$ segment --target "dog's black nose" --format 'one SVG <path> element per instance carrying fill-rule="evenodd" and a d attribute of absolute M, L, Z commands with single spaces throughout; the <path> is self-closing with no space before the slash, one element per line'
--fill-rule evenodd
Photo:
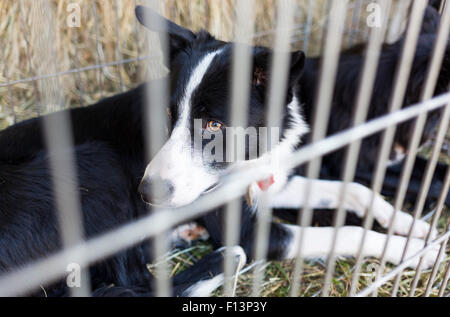
<path fill-rule="evenodd" d="M 153 177 L 147 180 L 142 180 L 140 185 L 138 189 L 141 195 L 143 200 L 147 203 L 154 205 L 163 205 L 168 202 L 172 195 L 174 191 L 173 185 L 169 182 L 159 177 Z"/>

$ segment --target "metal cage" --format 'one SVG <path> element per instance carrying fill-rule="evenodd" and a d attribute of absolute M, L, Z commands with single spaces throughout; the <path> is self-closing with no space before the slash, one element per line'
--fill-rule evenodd
<path fill-rule="evenodd" d="M 450 186 L 450 168 L 447 173 L 441 197 L 433 213 L 423 210 L 424 202 L 448 129 L 450 114 L 450 93 L 432 98 L 450 29 L 450 5 L 444 0 L 440 11 L 442 18 L 420 103 L 404 109 L 399 109 L 404 96 L 424 11 L 429 1 L 387 0 L 370 1 L 360 0 L 333 0 L 325 1 L 303 0 L 276 0 L 275 27 L 267 30 L 257 30 L 255 24 L 258 0 L 237 0 L 232 2 L 234 34 L 230 37 L 237 42 L 251 43 L 268 36 L 276 52 L 273 61 L 274 78 L 269 100 L 271 119 L 275 125 L 280 119 L 281 102 L 278 97 L 286 86 L 282 79 L 287 71 L 286 55 L 278 52 L 289 51 L 293 43 L 310 54 L 322 55 L 320 95 L 316 103 L 316 114 L 311 144 L 304 146 L 282 162 L 291 168 L 306 164 L 308 179 L 318 179 L 322 156 L 340 148 L 348 148 L 342 181 L 346 184 L 353 180 L 361 139 L 383 131 L 383 140 L 371 190 L 380 193 L 389 152 L 397 124 L 414 119 L 415 129 L 395 203 L 396 210 L 401 209 L 428 111 L 442 108 L 442 115 L 418 202 L 414 210 L 414 218 L 429 217 L 434 227 L 445 211 L 444 202 Z M 125 67 L 132 67 L 135 75 L 129 84 L 141 81 L 148 77 L 159 77 L 162 73 L 160 52 L 152 49 L 156 40 L 153 34 L 142 32 L 136 23 L 132 26 L 136 37 L 125 40 L 139 42 L 134 53 L 125 55 L 122 50 L 119 16 L 131 15 L 135 12 L 123 12 L 123 0 L 83 1 L 82 14 L 94 18 L 93 33 L 88 37 L 96 47 L 95 60 L 80 62 L 85 44 L 79 41 L 83 27 L 71 30 L 73 48 L 70 65 L 62 71 L 54 45 L 59 35 L 54 26 L 57 9 L 65 9 L 78 1 L 63 1 L 58 4 L 45 0 L 16 1 L 20 24 L 10 26 L 22 40 L 26 54 L 19 56 L 23 74 L 12 78 L 7 59 L 10 39 L 5 35 L 0 43 L 2 69 L 0 87 L 2 104 L 0 110 L 10 125 L 27 117 L 17 112 L 17 105 L 24 96 L 18 89 L 25 89 L 36 108 L 29 108 L 29 116 L 52 112 L 73 105 L 66 103 L 62 83 L 70 78 L 72 90 L 78 100 L 72 103 L 85 105 L 104 96 L 104 86 L 110 86 L 108 94 L 125 90 Z M 59 252 L 0 277 L 0 295 L 6 296 L 22 294 L 43 284 L 65 276 L 68 263 L 77 263 L 84 269 L 92 263 L 133 245 L 144 238 L 155 237 L 155 258 L 162 258 L 168 251 L 166 235 L 169 230 L 218 206 L 227 204 L 226 246 L 237 244 L 239 205 L 236 203 L 250 183 L 258 179 L 260 170 L 256 167 L 228 178 L 223 186 L 174 213 L 170 210 L 164 210 L 87 241 L 83 240 L 79 215 L 80 203 L 76 194 L 76 184 L 67 184 L 53 180 L 64 249 Z M 396 296 L 401 286 L 411 296 L 416 296 L 419 281 L 427 285 L 423 296 L 449 296 L 450 260 L 446 254 L 450 231 L 448 227 L 435 239 L 428 238 L 424 249 L 411 258 L 405 258 L 403 263 L 388 270 L 382 257 L 367 286 L 361 288 L 358 283 L 362 275 L 363 256 L 361 251 L 353 267 L 348 296 L 375 296 L 379 287 L 392 282 L 391 296 Z M 326 138 L 326 131 L 339 56 L 342 48 L 349 47 L 359 42 L 366 42 L 368 48 L 359 87 L 356 119 L 351 129 Z M 389 114 L 369 122 L 365 122 L 382 44 L 389 38 L 394 38 L 404 32 L 407 38 L 398 70 Z M 264 278 L 268 233 L 267 225 L 272 216 L 270 208 L 263 208 L 258 214 L 255 263 L 244 270 L 254 272 L 251 295 L 260 296 Z M 237 122 L 245 117 L 245 109 L 238 106 L 249 97 L 242 80 L 247 78 L 249 51 L 237 45 L 234 53 L 232 118 Z M 220 4 L 209 1 L 201 1 L 191 5 L 189 15 L 181 17 L 174 7 L 174 1 L 148 1 L 147 5 L 165 9 L 166 16 L 181 20 L 188 26 L 196 13 L 204 16 L 203 24 L 218 29 L 210 20 L 209 7 Z M 406 286 L 401 285 L 402 274 L 409 263 L 423 256 L 428 249 L 440 244 L 440 259 L 431 270 L 424 272 L 421 265 L 412 274 Z M 46 121 L 45 135 L 49 146 L 71 144 L 71 135 L 65 128 L 66 117 Z M 115 37 L 113 53 L 107 62 L 103 46 L 109 45 L 102 32 L 97 9 L 106 5 L 111 9 L 110 35 Z M 332 247 L 325 266 L 322 288 L 316 295 L 329 296 L 335 274 L 337 258 Z M 303 256 L 300 248 L 291 277 L 290 295 L 298 296 L 305 270 Z M 157 275 L 156 294 L 163 297 L 171 293 L 167 262 L 161 261 L 156 270 Z M 384 17 L 380 26 L 371 28 L 365 23 L 367 6 L 374 3 L 380 7 Z M 225 295 L 236 295 L 236 276 L 229 261 L 225 261 Z M 165 113 L 151 113 L 152 140 L 162 140 L 160 119 Z M 98 80 L 99 92 L 93 92 L 83 85 L 82 75 L 94 71 Z M 56 162 L 51 162 L 52 173 L 75 173 L 74 162 Z M 344 220 L 345 210 L 342 205 L 335 212 L 335 241 Z M 82 282 L 81 287 L 72 289 L 72 296 L 90 296 L 89 282 Z M 311 207 L 303 209 L 302 226 L 309 226 L 311 219 Z M 166 102 L 160 86 L 151 95 L 157 102 Z M 370 210 L 364 226 L 366 232 L 373 222 Z M 87 270 L 83 270 L 83 281 L 89 279 Z M 406 31 L 401 27 L 404 20 L 409 21 Z M 299 18 L 299 2 L 305 9 Z M 340 195 L 347 195 L 345 185 Z M 389 237 L 393 235 L 392 225 L 388 232 Z M 315 26 L 314 19 L 321 22 Z M 149 154 L 156 150 L 150 147 Z"/>

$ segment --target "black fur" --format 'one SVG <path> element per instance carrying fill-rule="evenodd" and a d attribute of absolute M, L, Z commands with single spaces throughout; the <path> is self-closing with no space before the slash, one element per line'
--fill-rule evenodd
<path fill-rule="evenodd" d="M 49 156 L 56 155 L 61 159 L 74 153 L 76 158 L 78 179 L 83 214 L 84 234 L 88 239 L 146 214 L 147 209 L 136 190 L 145 167 L 142 133 L 142 110 L 144 91 L 142 86 L 126 93 L 106 99 L 93 106 L 70 110 L 75 147 L 71 149 L 60 149 L 55 154 L 46 151 L 42 135 L 42 118 L 26 121 L 0 132 L 0 228 L 0 272 L 5 272 L 15 267 L 57 251 L 61 246 L 56 218 L 53 191 L 51 185 L 48 166 Z M 134 248 L 120 253 L 95 265 L 91 271 L 93 290 L 101 288 L 103 284 L 122 286 L 150 285 L 150 276 L 144 265 L 148 262 L 149 250 L 148 243 L 144 243 Z M 66 291 L 62 285 L 46 289 L 48 295 L 64 295 Z"/>

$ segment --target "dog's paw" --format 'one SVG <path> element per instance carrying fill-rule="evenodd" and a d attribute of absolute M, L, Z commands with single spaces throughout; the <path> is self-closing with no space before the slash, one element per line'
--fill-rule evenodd
<path fill-rule="evenodd" d="M 394 224 L 394 230 L 395 234 L 400 235 L 407 236 L 409 233 L 414 220 L 412 216 L 403 212 L 399 212 L 396 217 Z M 433 239 L 437 237 L 438 233 L 436 229 L 431 227 L 428 223 L 420 219 L 415 221 L 414 226 L 412 230 L 412 237 L 415 238 L 426 239 L 428 236 L 430 230 L 432 230 L 431 237 Z"/>
<path fill-rule="evenodd" d="M 205 241 L 209 239 L 209 235 L 206 229 L 195 223 L 190 223 L 181 225 L 176 228 L 171 232 L 171 236 L 172 246 L 176 248 L 180 248 L 183 249 L 191 246 L 194 242 L 199 241 Z"/>
<path fill-rule="evenodd" d="M 423 257 L 422 266 L 423 269 L 427 269 L 432 268 L 438 259 L 439 250 L 441 246 L 437 245 L 431 248 Z M 413 256 L 419 252 L 424 248 L 424 241 L 419 239 L 411 239 L 410 244 L 407 251 L 405 259 L 407 259 Z M 419 264 L 421 256 L 417 258 L 408 266 L 412 268 L 416 268 Z"/>
<path fill-rule="evenodd" d="M 397 265 L 401 262 L 404 252 L 406 244 L 406 238 L 397 236 L 393 236 L 387 252 L 387 261 Z M 436 263 L 440 248 L 439 245 L 431 247 L 423 256 L 422 268 L 425 269 L 431 268 Z M 425 241 L 421 239 L 412 238 L 409 243 L 404 259 L 407 260 L 415 255 L 422 250 L 425 246 Z M 417 257 L 407 265 L 410 268 L 416 269 L 419 264 L 421 257 Z"/>

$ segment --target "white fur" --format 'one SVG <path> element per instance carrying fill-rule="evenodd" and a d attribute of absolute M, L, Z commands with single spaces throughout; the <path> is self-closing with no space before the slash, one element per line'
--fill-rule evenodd
<path fill-rule="evenodd" d="M 311 227 L 303 229 L 297 226 L 284 225 L 285 229 L 291 232 L 292 238 L 288 246 L 285 251 L 285 259 L 292 259 L 297 256 L 300 244 L 300 239 L 301 231 L 305 229 L 304 236 L 304 240 L 302 244 L 302 255 L 306 258 L 325 258 L 330 253 L 335 232 L 335 228 L 321 228 Z M 356 256 L 359 251 L 364 229 L 359 227 L 343 227 L 339 229 L 338 239 L 336 243 L 335 254 L 338 256 Z M 365 242 L 363 252 L 364 256 L 380 258 L 386 243 L 387 235 L 368 230 L 368 235 Z M 394 264 L 399 264 L 407 241 L 406 237 L 392 236 L 387 250 L 386 257 L 387 261 Z M 410 242 L 405 259 L 407 259 L 420 251 L 424 247 L 425 241 L 413 238 Z M 427 252 L 424 258 L 424 265 L 428 268 L 433 266 L 439 252 L 439 245 Z M 420 257 L 409 266 L 414 268 L 419 264 Z"/>
<path fill-rule="evenodd" d="M 210 296 L 212 292 L 222 285 L 224 281 L 224 274 L 220 274 L 209 280 L 200 281 L 189 288 L 184 292 L 182 296 L 187 297 L 206 297 Z"/>
<path fill-rule="evenodd" d="M 306 186 L 310 186 L 311 193 L 310 197 L 309 206 L 318 209 L 331 209 L 339 207 L 339 200 L 343 183 L 338 181 L 314 180 L 309 180 L 303 177 L 295 176 L 289 182 L 285 188 L 270 198 L 270 206 L 273 208 L 289 208 L 296 209 L 304 207 L 305 201 L 304 193 L 306 192 Z M 343 207 L 347 210 L 353 211 L 361 218 L 365 217 L 368 208 L 372 197 L 372 191 L 365 186 L 355 183 L 349 183 L 347 189 L 347 193 L 344 198 Z M 388 227 L 394 214 L 394 209 L 392 205 L 387 202 L 377 193 L 373 203 L 373 216 L 384 228 Z M 407 235 L 413 222 L 413 216 L 402 211 L 398 211 L 394 223 L 394 233 L 401 235 Z M 426 238 L 430 229 L 430 225 L 423 220 L 417 220 L 412 233 L 413 237 L 422 238 Z M 433 229 L 433 238 L 438 233 Z"/>
<path fill-rule="evenodd" d="M 308 124 L 304 120 L 301 112 L 298 98 L 294 95 L 292 100 L 287 107 L 290 118 L 289 125 L 290 123 L 290 127 L 285 130 L 283 134 L 283 138 L 278 146 L 273 151 L 272 155 L 285 155 L 293 152 L 297 146 L 301 143 L 301 139 L 304 135 L 310 131 Z"/>
<path fill-rule="evenodd" d="M 214 59 L 218 55 L 223 51 L 219 50 L 206 54 L 206 55 L 197 66 L 192 73 L 192 74 L 185 89 L 185 93 L 180 105 L 180 116 L 176 127 L 188 128 L 189 126 L 190 113 L 192 104 L 191 103 L 192 96 L 195 91 L 201 83 L 206 73 Z"/>

